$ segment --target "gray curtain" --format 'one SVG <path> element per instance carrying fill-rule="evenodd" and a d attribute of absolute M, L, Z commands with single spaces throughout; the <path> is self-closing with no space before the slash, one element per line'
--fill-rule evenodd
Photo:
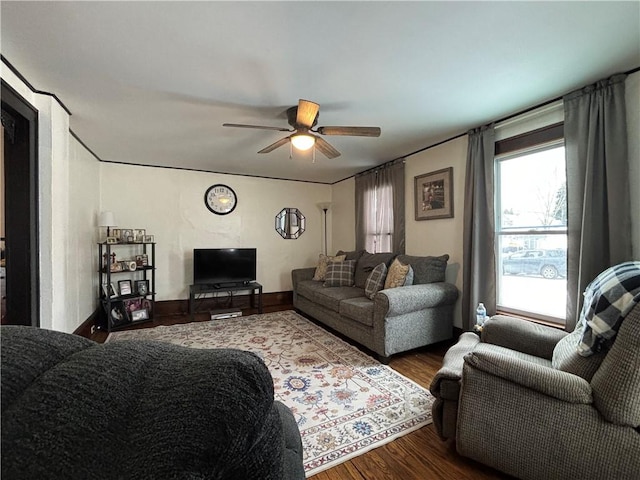
<path fill-rule="evenodd" d="M 619 74 L 564 96 L 564 125 L 567 168 L 568 244 L 567 298 L 567 330 L 573 330 L 581 309 L 582 295 L 586 287 L 597 275 L 610 266 L 632 259 L 628 155 L 625 98 L 625 74 Z"/>
<path fill-rule="evenodd" d="M 475 323 L 475 311 L 479 302 L 484 303 L 488 316 L 496 313 L 496 277 L 494 241 L 495 237 L 494 192 L 494 126 L 490 125 L 469 131 L 465 186 L 464 226 L 463 235 L 463 267 L 462 318 L 464 330 L 470 330 Z"/>
<path fill-rule="evenodd" d="M 366 246 L 367 235 L 370 227 L 369 224 L 370 211 L 373 207 L 370 200 L 368 193 L 374 189 L 376 184 L 376 176 L 375 172 L 368 172 L 355 177 L 355 206 L 356 250 L 364 250 Z"/>
<path fill-rule="evenodd" d="M 355 180 L 356 232 L 356 249 L 365 249 L 367 236 L 372 232 L 392 232 L 390 245 L 383 250 L 388 250 L 398 253 L 405 253 L 405 192 L 404 159 L 401 159 L 388 163 L 372 171 L 356 176 Z M 374 201 L 371 193 L 376 190 L 386 195 L 376 195 Z"/>

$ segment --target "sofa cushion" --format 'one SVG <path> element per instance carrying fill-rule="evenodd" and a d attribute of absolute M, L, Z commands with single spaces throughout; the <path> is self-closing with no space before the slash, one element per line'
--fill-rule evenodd
<path fill-rule="evenodd" d="M 355 260 L 346 260 L 341 262 L 330 262 L 328 265 L 324 283 L 324 287 L 354 286 L 354 274 L 356 262 Z"/>
<path fill-rule="evenodd" d="M 388 271 L 384 286 L 385 289 L 399 287 L 404 286 L 406 278 L 408 274 L 411 267 L 407 264 L 402 263 L 396 258 L 392 263 Z"/>
<path fill-rule="evenodd" d="M 345 251 L 340 250 L 336 253 L 336 257 L 337 256 L 345 255 L 345 260 L 353 260 L 358 261 L 365 251 L 366 250 L 358 250 L 345 252 Z"/>
<path fill-rule="evenodd" d="M 379 263 L 384 263 L 388 268 L 396 255 L 395 253 L 377 253 L 373 254 L 365 251 L 357 262 L 355 274 L 355 287 L 364 288 L 366 280 L 371 272 Z"/>
<path fill-rule="evenodd" d="M 311 280 L 305 280 L 298 284 L 297 294 L 313 302 L 339 313 L 340 301 L 347 299 L 364 296 L 364 290 L 356 287 L 324 287 L 323 282 L 319 282 Z"/>
<path fill-rule="evenodd" d="M 344 300 L 340 302 L 340 308 L 339 313 L 343 316 L 358 322 L 369 327 L 373 326 L 373 320 L 374 302 L 365 297 L 358 297 L 350 299 Z"/>
<path fill-rule="evenodd" d="M 375 294 L 383 288 L 387 273 L 387 269 L 386 264 L 382 263 L 375 267 L 369 275 L 365 283 L 365 295 L 371 300 Z"/>
<path fill-rule="evenodd" d="M 339 261 L 345 261 L 345 255 L 333 256 L 329 256 L 322 254 L 320 254 L 313 280 L 320 281 L 324 281 L 329 263 Z"/>
<path fill-rule="evenodd" d="M 429 256 L 420 256 L 398 255 L 398 259 L 404 264 L 410 264 L 414 272 L 414 279 L 413 284 L 424 284 L 445 281 L 445 274 L 449 255 L 445 254 L 437 257 Z"/>

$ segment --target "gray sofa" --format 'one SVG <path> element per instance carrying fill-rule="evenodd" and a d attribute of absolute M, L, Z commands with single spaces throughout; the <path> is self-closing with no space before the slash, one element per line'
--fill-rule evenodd
<path fill-rule="evenodd" d="M 3 326 L 0 330 L 2 349 L 2 420 L 2 479 L 243 479 L 301 480 L 305 478 L 302 460 L 302 445 L 296 422 L 288 408 L 274 400 L 272 379 L 264 363 L 254 354 L 237 350 L 201 350 L 148 341 L 125 341 L 100 344 L 79 336 L 29 327 Z"/>
<path fill-rule="evenodd" d="M 398 255 L 391 253 L 373 254 L 361 251 L 337 253 L 346 255 L 346 260 L 356 260 L 354 286 L 325 287 L 322 281 L 313 281 L 315 267 L 292 270 L 293 302 L 295 308 L 375 352 L 383 362 L 387 363 L 390 355 L 453 338 L 453 309 L 458 296 L 458 291 L 455 285 L 445 282 L 445 272 L 449 256 L 429 257 Z M 375 266 L 384 262 L 388 267 L 396 257 L 404 264 L 412 265 L 414 276 L 412 285 L 381 290 L 371 300 L 365 296 L 364 287 L 368 275 Z"/>

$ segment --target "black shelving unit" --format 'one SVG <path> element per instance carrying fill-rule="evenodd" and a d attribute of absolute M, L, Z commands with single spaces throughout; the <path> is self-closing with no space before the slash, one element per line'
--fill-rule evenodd
<path fill-rule="evenodd" d="M 109 332 L 135 324 L 151 321 L 154 313 L 156 289 L 155 280 L 155 243 L 104 243 L 98 243 L 99 249 L 99 288 L 98 297 L 102 306 L 102 313 L 98 328 Z M 131 292 L 122 294 L 120 288 L 122 281 L 128 281 L 131 287 Z M 147 287 L 142 288 L 141 282 Z M 143 261 L 146 256 L 146 265 Z"/>

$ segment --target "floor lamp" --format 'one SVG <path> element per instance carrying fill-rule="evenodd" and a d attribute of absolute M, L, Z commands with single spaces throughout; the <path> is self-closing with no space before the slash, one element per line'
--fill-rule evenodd
<path fill-rule="evenodd" d="M 319 205 L 317 206 L 323 211 L 324 215 L 324 254 L 327 255 L 327 212 L 330 208 L 331 206 L 331 202 L 325 202 L 317 204 Z"/>

